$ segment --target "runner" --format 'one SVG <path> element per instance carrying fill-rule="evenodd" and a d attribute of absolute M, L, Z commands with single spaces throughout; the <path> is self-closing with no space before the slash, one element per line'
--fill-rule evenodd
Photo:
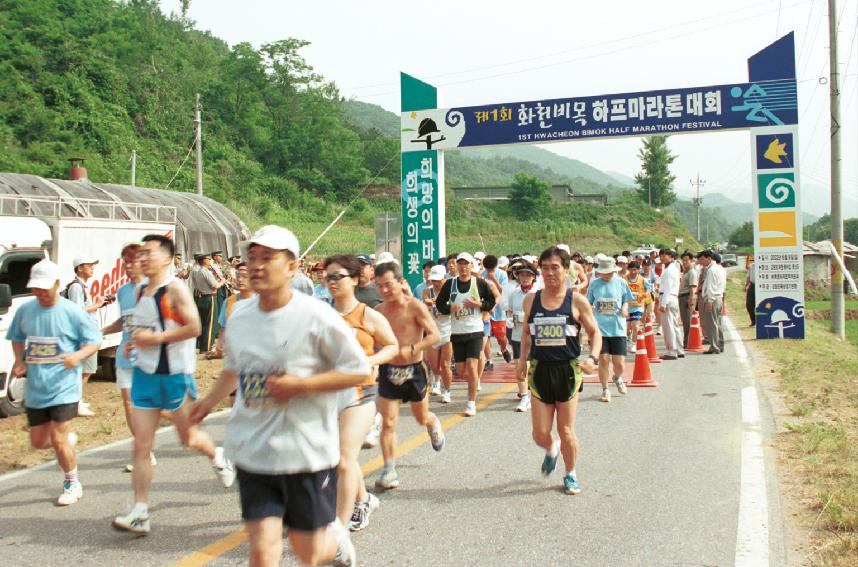
<path fill-rule="evenodd" d="M 71 420 L 77 416 L 82 392 L 81 363 L 97 352 L 102 340 L 98 328 L 87 313 L 73 302 L 59 296 L 61 271 L 58 266 L 48 260 L 42 260 L 32 266 L 27 284 L 35 298 L 25 303 L 17 310 L 7 331 L 6 339 L 11 341 L 15 359 L 11 372 L 13 378 L 26 376 L 27 384 L 23 402 L 30 431 L 30 444 L 37 449 L 53 448 L 59 465 L 65 475 L 62 492 L 56 502 L 57 506 L 66 506 L 76 503 L 84 494 L 78 475 L 75 447 L 77 435 L 70 430 Z"/>
<path fill-rule="evenodd" d="M 647 294 L 651 291 L 647 282 L 639 273 L 640 266 L 637 261 L 631 261 L 628 265 L 625 280 L 631 291 L 635 299 L 629 303 L 628 316 L 628 341 L 629 350 L 633 352 L 636 340 L 638 327 L 639 327 L 644 313 Z"/>
<path fill-rule="evenodd" d="M 441 403 L 447 404 L 451 402 L 452 369 L 451 365 L 452 351 L 452 344 L 450 340 L 451 328 L 451 317 L 440 313 L 435 305 L 435 301 L 446 279 L 446 268 L 442 265 L 435 265 L 429 273 L 429 281 L 431 285 L 424 291 L 423 300 L 429 309 L 439 330 L 440 340 L 425 352 L 425 356 L 435 379 L 440 378 L 440 389 Z"/>
<path fill-rule="evenodd" d="M 223 373 L 207 397 L 193 406 L 192 417 L 197 423 L 238 385 L 238 394 L 226 432 L 226 450 L 237 466 L 242 517 L 250 540 L 250 565 L 278 565 L 282 555 L 284 525 L 288 527 L 288 539 L 298 560 L 307 565 L 332 564 L 346 566 L 356 565 L 354 549 L 347 530 L 336 517 L 338 442 L 338 390 L 351 389 L 370 377 L 371 367 L 353 332 L 337 313 L 309 296 L 291 291 L 291 281 L 298 269 L 299 244 L 294 235 L 285 228 L 272 225 L 261 227 L 251 238 L 247 258 L 251 284 L 258 295 L 239 304 L 229 320 Z"/>
<path fill-rule="evenodd" d="M 521 344 L 525 321 L 524 303 L 527 296 L 535 292 L 534 283 L 539 270 L 532 264 L 522 262 L 517 269 L 515 274 L 519 283 L 518 287 L 512 289 L 509 295 L 507 306 L 508 320 L 512 327 L 511 340 L 515 360 L 521 360 Z M 517 373 L 519 402 L 515 409 L 516 412 L 527 412 L 531 407 L 531 399 L 526 380 L 527 372 Z M 527 359 L 524 364 L 528 364 Z"/>
<path fill-rule="evenodd" d="M 130 432 L 134 436 L 134 428 L 132 416 L 132 403 L 130 394 L 133 369 L 133 362 L 125 353 L 125 345 L 129 342 L 133 325 L 133 311 L 136 305 L 140 286 L 144 279 L 137 254 L 141 247 L 138 243 L 126 245 L 121 252 L 122 268 L 129 281 L 119 288 L 116 295 L 120 311 L 120 318 L 110 325 L 102 329 L 102 334 L 106 335 L 122 331 L 122 339 L 116 350 L 115 366 L 116 378 L 116 384 L 122 398 L 126 422 Z M 157 464 L 154 453 L 150 453 L 150 460 L 153 467 Z M 124 467 L 126 472 L 133 472 L 133 464 L 128 464 Z M 132 353 L 132 359 L 137 354 Z"/>
<path fill-rule="evenodd" d="M 231 463 L 224 458 L 222 448 L 216 448 L 209 436 L 191 422 L 189 399 L 196 399 L 197 393 L 193 376 L 196 360 L 194 349 L 195 338 L 200 332 L 200 319 L 185 283 L 169 275 L 175 248 L 172 240 L 162 235 L 152 234 L 143 237 L 143 247 L 138 251 L 142 272 L 149 279 L 138 291 L 137 303 L 132 314 L 133 328 L 131 339 L 125 346 L 126 355 L 136 352 L 131 390 L 134 443 L 134 459 L 132 475 L 135 503 L 128 513 L 116 516 L 112 523 L 115 529 L 146 535 L 150 530 L 148 503 L 152 476 L 151 453 L 162 410 L 169 411 L 182 445 L 205 455 L 210 459 L 215 472 L 225 487 L 231 486 L 235 476 Z"/>
<path fill-rule="evenodd" d="M 595 316 L 601 335 L 601 348 L 599 360 L 599 377 L 602 388 L 601 402 L 611 402 L 611 396 L 607 382 L 611 365 L 613 369 L 613 381 L 621 395 L 626 395 L 627 387 L 622 378 L 627 350 L 626 321 L 628 314 L 628 304 L 635 299 L 626 281 L 616 275 L 618 270 L 612 257 L 598 255 L 599 265 L 594 271 L 599 277 L 590 286 L 587 298 L 590 304 L 594 306 Z M 597 352 L 595 345 L 591 344 L 591 352 Z"/>
<path fill-rule="evenodd" d="M 377 366 L 394 358 L 398 352 L 398 344 L 389 323 L 381 314 L 361 303 L 354 296 L 360 273 L 360 264 L 355 256 L 331 256 L 325 260 L 327 284 L 333 299 L 333 306 L 353 331 L 372 368 L 372 374 L 352 391 L 344 391 L 349 400 L 339 415 L 340 462 L 338 468 L 337 515 L 341 523 L 348 525 L 353 532 L 368 526 L 369 516 L 379 505 L 378 498 L 367 492 L 358 460 L 358 455 L 365 436 L 372 426 L 376 414 L 377 380 Z M 376 352 L 376 344 L 382 348 Z"/>
<path fill-rule="evenodd" d="M 453 345 L 454 359 L 457 364 L 462 363 L 465 377 L 468 383 L 468 399 L 464 413 L 467 417 L 476 415 L 476 400 L 479 376 L 479 361 L 483 343 L 484 329 L 481 312 L 490 312 L 495 306 L 495 297 L 486 282 L 473 277 L 471 269 L 475 259 L 469 254 L 464 252 L 457 256 L 456 263 L 458 277 L 445 282 L 436 299 L 436 307 L 441 314 L 452 315 L 451 326 L 451 341 Z"/>
<path fill-rule="evenodd" d="M 583 296 L 568 288 L 566 284 L 571 261 L 568 254 L 560 248 L 553 247 L 544 251 L 538 258 L 545 288 L 533 294 L 527 294 L 524 303 L 524 317 L 529 327 L 522 337 L 521 354 L 517 366 L 518 375 L 527 375 L 529 388 L 533 398 L 532 435 L 535 443 L 546 451 L 541 470 L 546 478 L 555 470 L 558 454 L 562 452 L 566 470 L 563 481 L 565 493 L 572 495 L 581 491 L 575 470 L 579 449 L 574 427 L 579 393 L 583 385 L 582 369 L 588 372 L 595 371 L 593 355 L 579 366 L 578 360 L 581 350 L 578 335 L 582 325 L 596 353 L 601 347 L 601 337 L 594 321 L 591 308 Z M 552 433 L 555 415 L 559 440 L 554 439 Z M 528 370 L 528 360 L 532 361 Z"/>
<path fill-rule="evenodd" d="M 512 354 L 510 353 L 506 333 L 507 322 L 506 311 L 501 304 L 504 291 L 509 282 L 508 275 L 499 267 L 499 259 L 493 255 L 487 255 L 483 260 L 484 270 L 481 275 L 488 282 L 494 285 L 498 291 L 496 298 L 496 304 L 490 315 L 490 334 L 496 339 L 502 356 L 507 363 L 512 362 Z M 491 342 L 490 337 L 484 349 L 484 355 L 489 363 L 492 363 Z"/>
<path fill-rule="evenodd" d="M 372 260 L 369 255 L 363 254 L 359 254 L 357 257 L 361 265 L 361 272 L 358 286 L 355 291 L 355 295 L 357 300 L 371 308 L 375 308 L 381 301 L 374 279 Z"/>
<path fill-rule="evenodd" d="M 404 279 L 397 263 L 390 262 L 377 265 L 375 270 L 376 282 L 383 301 L 376 309 L 390 322 L 399 344 L 399 352 L 397 356 L 379 368 L 378 404 L 383 418 L 381 440 L 384 468 L 376 483 L 377 488 L 392 489 L 400 486 L 394 458 L 397 443 L 396 430 L 401 402 L 409 402 L 414 417 L 418 424 L 426 427 L 433 449 L 439 453 L 445 446 L 445 436 L 439 420 L 428 408 L 427 369 L 422 359 L 424 350 L 439 342 L 441 337 L 437 327 L 425 305 L 420 301 L 404 294 L 403 285 Z"/>

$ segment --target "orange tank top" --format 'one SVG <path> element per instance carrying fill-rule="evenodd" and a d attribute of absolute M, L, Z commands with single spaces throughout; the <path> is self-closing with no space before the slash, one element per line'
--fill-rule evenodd
<path fill-rule="evenodd" d="M 343 316 L 344 321 L 354 330 L 356 339 L 367 356 L 371 356 L 375 354 L 375 341 L 373 337 L 366 328 L 364 322 L 364 317 L 367 305 L 363 303 L 359 303 L 356 308 L 346 315 Z M 376 380 L 374 373 L 362 385 L 375 385 Z"/>

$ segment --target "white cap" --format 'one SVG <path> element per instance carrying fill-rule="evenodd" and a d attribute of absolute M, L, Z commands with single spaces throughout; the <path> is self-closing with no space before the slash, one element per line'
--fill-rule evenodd
<path fill-rule="evenodd" d="M 293 254 L 296 258 L 299 256 L 299 242 L 295 235 L 288 229 L 275 225 L 266 225 L 257 230 L 250 239 L 249 244 L 256 244 L 277 250 L 287 250 Z"/>
<path fill-rule="evenodd" d="M 438 281 L 446 279 L 447 272 L 445 267 L 441 265 L 436 265 L 431 268 L 429 275 L 429 281 Z"/>
<path fill-rule="evenodd" d="M 472 263 L 471 265 L 471 269 L 472 273 L 479 273 L 481 269 L 481 266 L 479 261 L 475 259 Z"/>
<path fill-rule="evenodd" d="M 379 254 L 376 260 L 376 264 L 391 263 L 391 262 L 397 264 L 399 263 L 391 252 L 386 251 Z"/>
<path fill-rule="evenodd" d="M 594 261 L 593 257 L 591 256 L 586 256 L 584 259 L 585 263 L 592 264 Z"/>
<path fill-rule="evenodd" d="M 27 288 L 50 289 L 60 278 L 60 270 L 59 266 L 49 260 L 45 259 L 38 262 L 31 267 L 29 280 L 27 284 Z"/>
<path fill-rule="evenodd" d="M 660 264 L 662 263 L 659 257 L 657 257 L 654 259 L 654 263 L 656 264 Z"/>
<path fill-rule="evenodd" d="M 619 263 L 628 263 L 629 261 L 627 257 L 622 255 L 621 255 L 616 258 L 616 262 Z"/>
<path fill-rule="evenodd" d="M 533 263 L 537 261 L 537 257 L 532 255 L 526 255 L 522 257 L 528 262 Z"/>
<path fill-rule="evenodd" d="M 94 258 L 90 256 L 76 256 L 73 261 L 73 267 L 75 269 L 81 265 L 86 264 L 94 264 L 92 265 L 98 264 L 99 260 Z"/>
<path fill-rule="evenodd" d="M 474 254 L 474 258 L 478 260 L 482 261 L 486 256 L 485 252 L 481 251 L 478 251 Z"/>
<path fill-rule="evenodd" d="M 456 259 L 457 263 L 460 261 L 466 261 L 470 264 L 473 264 L 475 259 L 472 255 L 466 252 L 463 252 L 458 255 Z"/>
<path fill-rule="evenodd" d="M 566 244 L 557 244 L 557 246 L 556 247 L 568 253 L 566 254 L 571 254 L 570 247 Z"/>
<path fill-rule="evenodd" d="M 597 274 L 602 274 L 613 273 L 618 271 L 618 269 L 613 258 L 603 255 L 599 260 L 598 266 L 594 269 Z"/>
<path fill-rule="evenodd" d="M 497 268 L 504 268 L 508 266 L 510 262 L 509 258 L 505 256 L 501 256 L 498 260 Z"/>

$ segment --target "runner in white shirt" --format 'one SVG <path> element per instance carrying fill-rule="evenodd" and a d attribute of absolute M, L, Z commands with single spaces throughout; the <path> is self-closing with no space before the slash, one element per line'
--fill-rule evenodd
<path fill-rule="evenodd" d="M 250 542 L 250 565 L 279 565 L 283 553 L 283 525 L 288 526 L 288 539 L 298 560 L 307 565 L 332 564 L 351 567 L 357 563 L 348 530 L 336 519 L 337 465 L 340 457 L 338 436 L 339 390 L 352 389 L 370 376 L 370 365 L 353 332 L 336 311 L 308 295 L 292 292 L 291 281 L 298 271 L 299 242 L 289 230 L 271 224 L 258 230 L 252 237 L 247 258 L 251 284 L 258 296 L 239 303 L 230 317 L 222 376 L 207 397 L 194 406 L 193 416 L 198 422 L 237 386 L 238 393 L 226 432 L 225 449 L 237 466 L 242 515 Z"/>
<path fill-rule="evenodd" d="M 515 273 L 519 286 L 511 290 L 506 304 L 508 316 L 508 321 L 512 326 L 511 341 L 513 348 L 513 353 L 516 360 L 521 356 L 521 342 L 525 324 L 524 313 L 524 304 L 526 296 L 536 292 L 534 284 L 538 270 L 534 264 L 524 263 L 519 265 Z M 514 411 L 525 412 L 531 408 L 531 400 L 526 378 L 527 373 L 517 375 L 518 385 L 518 393 L 519 403 Z"/>
<path fill-rule="evenodd" d="M 436 378 L 440 377 L 441 385 L 440 393 L 442 403 L 446 404 L 451 402 L 451 395 L 452 369 L 451 316 L 440 314 L 435 305 L 435 301 L 446 279 L 446 268 L 441 265 L 436 265 L 431 269 L 428 277 L 430 284 L 423 292 L 422 299 L 429 309 L 438 328 L 441 337 L 439 341 L 433 345 L 431 349 L 425 351 L 425 358 L 432 372 Z"/>

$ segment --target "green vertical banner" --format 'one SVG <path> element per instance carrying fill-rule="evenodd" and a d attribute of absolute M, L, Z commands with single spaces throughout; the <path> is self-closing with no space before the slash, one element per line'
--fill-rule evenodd
<path fill-rule="evenodd" d="M 428 261 L 434 262 L 446 253 L 445 228 L 444 173 L 443 152 L 428 149 L 431 144 L 426 144 L 428 150 L 401 152 L 402 253 L 401 257 L 404 276 L 413 288 L 422 282 L 422 265 Z M 437 89 L 402 72 L 401 77 L 401 103 L 403 112 L 409 112 L 437 108 Z M 403 133 L 417 138 L 425 133 L 415 131 Z M 432 125 L 425 124 L 420 128 L 433 130 Z"/>

